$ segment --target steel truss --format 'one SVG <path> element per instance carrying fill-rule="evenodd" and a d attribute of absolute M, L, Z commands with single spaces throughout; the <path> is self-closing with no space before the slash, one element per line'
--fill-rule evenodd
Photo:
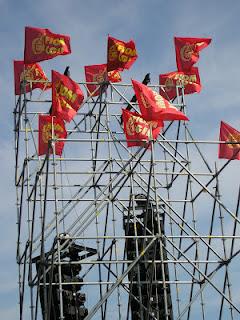
<path fill-rule="evenodd" d="M 240 250 L 239 241 L 239 187 L 235 185 L 226 193 L 220 194 L 226 177 L 234 164 L 229 159 L 218 167 L 211 152 L 215 152 L 218 141 L 195 140 L 191 132 L 190 123 L 177 121 L 167 122 L 157 141 L 152 141 L 149 150 L 143 147 L 127 148 L 121 121 L 121 108 L 129 107 L 138 110 L 137 103 L 130 102 L 133 91 L 131 85 L 109 83 L 107 90 L 95 98 L 88 97 L 72 122 L 67 125 L 68 137 L 65 143 L 63 156 L 49 155 L 39 157 L 37 153 L 38 137 L 38 113 L 48 113 L 51 101 L 42 98 L 46 93 L 35 99 L 34 93 L 24 94 L 18 97 L 14 111 L 14 123 L 16 162 L 15 179 L 17 199 L 17 261 L 19 269 L 19 293 L 20 319 L 101 319 L 176 319 L 240 319 L 240 310 L 237 276 Z M 73 291 L 72 298 L 81 295 L 81 303 L 75 305 L 71 317 L 66 317 L 66 287 Z M 178 86 L 175 104 L 182 111 L 187 112 L 183 88 Z M 74 278 L 64 276 L 75 268 Z M 53 151 L 57 139 L 52 139 Z M 73 246 L 78 254 L 72 254 Z M 87 90 L 86 83 L 80 84 Z"/>

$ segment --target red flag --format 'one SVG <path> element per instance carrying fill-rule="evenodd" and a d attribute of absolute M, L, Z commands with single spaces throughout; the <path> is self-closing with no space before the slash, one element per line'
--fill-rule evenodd
<path fill-rule="evenodd" d="M 78 84 L 68 77 L 57 72 L 52 70 L 52 114 L 68 122 L 70 122 L 74 116 L 75 116 L 83 101 L 84 97 L 83 93 Z"/>
<path fill-rule="evenodd" d="M 219 158 L 230 159 L 235 159 L 240 160 L 240 132 L 235 129 L 226 123 L 222 121 L 221 122 L 220 129 L 220 133 L 219 140 L 221 141 L 232 142 L 232 144 L 219 144 Z"/>
<path fill-rule="evenodd" d="M 84 66 L 85 72 L 86 83 L 87 82 L 95 82 L 99 83 L 103 82 L 107 80 L 107 75 L 106 64 L 100 64 L 96 65 Z M 100 88 L 98 84 L 87 84 L 88 92 L 89 90 L 88 95 L 97 96 L 100 94 Z"/>
<path fill-rule="evenodd" d="M 178 71 L 189 71 L 194 64 L 198 61 L 199 57 L 199 52 L 210 44 L 211 40 L 210 38 L 190 38 L 174 37 L 176 55 L 176 59 Z"/>
<path fill-rule="evenodd" d="M 159 77 L 159 81 L 160 85 L 165 85 L 164 89 L 163 90 L 160 86 L 160 94 L 165 98 L 170 100 L 176 97 L 177 95 L 176 90 L 176 86 L 181 85 L 185 86 L 184 87 L 184 94 L 190 94 L 201 91 L 201 86 L 199 74 L 198 69 L 197 67 L 192 67 L 190 71 L 181 72 L 175 71 L 177 72 L 172 72 L 165 74 L 160 75 Z M 179 94 L 181 95 L 183 90 L 179 90 Z"/>
<path fill-rule="evenodd" d="M 86 82 L 95 82 L 100 83 L 98 84 L 87 84 L 88 92 L 89 90 L 88 94 L 94 96 L 98 96 L 100 93 L 100 88 L 97 90 L 98 87 L 101 82 L 107 81 L 116 82 L 120 82 L 121 80 L 121 76 L 119 72 L 115 70 L 107 73 L 107 65 L 105 64 L 97 64 L 99 65 L 95 65 L 85 66 L 85 74 Z"/>
<path fill-rule="evenodd" d="M 125 69 L 129 69 L 138 57 L 134 41 L 130 40 L 129 42 L 125 42 L 114 38 L 112 37 L 108 37 L 107 66 L 107 70 L 110 71 L 115 70 L 119 70 L 121 71 Z"/>
<path fill-rule="evenodd" d="M 61 139 L 65 139 L 67 136 L 67 134 L 64 123 L 61 119 L 56 118 L 49 115 L 39 115 L 39 126 L 38 147 L 38 155 L 48 154 L 48 143 L 52 138 L 52 131 L 54 131 L 54 138 Z M 56 155 L 61 155 L 64 145 L 64 141 L 57 141 L 55 144 L 55 151 Z M 52 154 L 53 152 L 52 148 L 49 149 L 49 154 Z M 52 129 L 52 125 L 53 123 L 53 127 Z"/>
<path fill-rule="evenodd" d="M 158 135 L 163 127 L 163 122 L 162 120 L 154 121 L 147 121 L 142 118 L 139 114 L 135 112 L 131 112 L 125 109 L 122 109 L 122 115 L 124 127 L 124 131 L 126 136 L 127 144 L 128 147 L 137 146 L 144 146 L 146 147 L 150 145 L 148 143 L 151 138 L 151 134 L 153 139 L 156 139 Z M 130 141 L 132 140 L 137 140 L 135 141 Z"/>
<path fill-rule="evenodd" d="M 45 74 L 40 65 L 36 63 L 37 64 L 31 64 L 25 65 L 25 69 L 24 66 L 24 61 L 14 61 L 14 75 L 15 91 L 15 95 L 20 95 L 21 93 L 21 81 L 25 80 L 28 81 L 45 81 L 43 82 L 32 82 L 32 86 L 30 86 L 30 82 L 26 83 L 25 90 L 26 93 L 37 88 L 41 89 L 42 90 L 46 90 L 51 88 L 51 83 L 47 83 L 48 79 Z"/>
<path fill-rule="evenodd" d="M 121 82 L 122 80 L 120 72 L 116 70 L 112 70 L 114 71 L 109 71 L 108 74 L 108 79 L 109 81 L 114 83 Z"/>
<path fill-rule="evenodd" d="M 159 119 L 167 121 L 178 120 L 189 120 L 185 115 L 185 114 L 180 111 L 160 95 L 145 85 L 132 79 L 133 86 L 139 105 L 141 112 L 143 118 L 148 121 L 155 120 L 159 120 Z"/>
<path fill-rule="evenodd" d="M 71 53 L 70 41 L 70 37 L 66 35 L 52 33 L 49 29 L 36 28 L 30 27 L 25 27 L 25 43 L 24 58 L 24 62 L 28 64 L 50 59 L 51 59 L 59 55 L 65 55 Z"/>

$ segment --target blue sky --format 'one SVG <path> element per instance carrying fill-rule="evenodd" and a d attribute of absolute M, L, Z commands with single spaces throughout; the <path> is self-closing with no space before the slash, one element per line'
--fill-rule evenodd
<path fill-rule="evenodd" d="M 160 0 L 102 1 L 93 0 L 83 1 L 72 0 L 64 1 L 55 0 L 27 1 L 0 0 L 0 10 L 1 14 L 0 27 L 1 50 L 0 59 L 0 89 L 1 97 L 0 120 L 0 155 L 1 163 L 0 170 L 1 174 L 0 185 L 1 198 L 0 217 L 1 230 L 0 263 L 0 319 L 16 320 L 18 298 L 17 279 L 17 266 L 15 262 L 16 232 L 16 218 L 14 176 L 14 162 L 13 119 L 12 112 L 14 107 L 13 76 L 12 60 L 23 58 L 24 38 L 24 29 L 26 25 L 37 27 L 48 28 L 53 32 L 71 35 L 72 54 L 47 61 L 41 64 L 49 77 L 51 68 L 63 73 L 66 65 L 70 65 L 72 78 L 79 81 L 84 79 L 83 66 L 92 64 L 105 63 L 106 59 L 107 34 L 123 40 L 134 39 L 138 50 L 139 58 L 131 69 L 124 74 L 123 80 L 128 81 L 131 77 L 140 80 L 150 71 L 152 83 L 157 83 L 159 74 L 176 70 L 175 55 L 173 43 L 173 36 L 212 37 L 212 44 L 202 51 L 198 65 L 203 88 L 201 93 L 187 97 L 188 111 L 194 135 L 202 139 L 217 140 L 220 120 L 224 120 L 240 130 L 239 108 L 240 104 L 240 84 L 239 77 L 240 63 L 239 54 L 240 50 L 239 23 L 240 2 L 236 0 L 227 1 L 203 0 L 164 1 Z"/>

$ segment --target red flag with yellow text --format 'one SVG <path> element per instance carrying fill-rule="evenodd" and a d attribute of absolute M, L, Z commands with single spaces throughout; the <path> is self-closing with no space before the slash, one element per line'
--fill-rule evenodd
<path fill-rule="evenodd" d="M 28 64 L 24 66 L 24 61 L 14 61 L 14 77 L 15 91 L 15 95 L 19 95 L 25 91 L 25 93 L 27 93 L 37 88 L 41 89 L 42 90 L 46 90 L 51 88 L 51 83 L 49 83 L 48 79 L 45 74 L 40 65 L 36 63 L 37 64 Z M 21 93 L 21 83 L 24 79 L 26 82 L 25 88 Z"/>
<path fill-rule="evenodd" d="M 148 147 L 149 145 L 149 141 L 151 137 L 155 140 L 163 127 L 163 122 L 162 120 L 154 121 L 147 121 L 142 118 L 139 114 L 135 112 L 131 112 L 125 109 L 122 109 L 122 115 L 124 127 L 124 132 L 126 136 L 127 144 L 128 147 L 137 146 L 141 146 Z M 135 140 L 136 141 L 131 141 L 131 140 Z"/>
<path fill-rule="evenodd" d="M 53 33 L 48 29 L 37 28 L 31 27 L 25 27 L 25 41 L 24 58 L 24 62 L 28 64 L 38 62 L 45 60 L 51 59 L 59 55 L 65 55 L 71 53 L 70 41 L 70 37 L 67 35 Z"/>
<path fill-rule="evenodd" d="M 49 115 L 39 115 L 39 125 L 38 146 L 38 155 L 48 154 L 48 147 L 49 141 L 53 138 L 51 137 L 58 139 L 66 139 L 67 135 L 67 134 L 64 123 L 61 119 L 56 118 Z M 63 150 L 64 145 L 64 141 L 56 141 L 55 144 L 55 154 L 57 155 L 61 155 Z M 53 154 L 53 150 L 50 146 L 49 150 L 49 154 Z M 51 134 L 54 133 L 54 135 Z"/>
<path fill-rule="evenodd" d="M 155 120 L 163 120 L 167 121 L 178 120 L 189 120 L 185 114 L 180 111 L 155 91 L 143 84 L 132 79 L 133 86 L 139 105 L 140 110 L 143 118 L 148 121 Z"/>
<path fill-rule="evenodd" d="M 111 70 L 113 71 L 109 71 L 108 74 L 108 80 L 113 83 L 121 82 L 122 80 L 120 72 L 117 70 Z"/>
<path fill-rule="evenodd" d="M 121 81 L 121 77 L 120 73 L 116 70 L 111 71 L 107 73 L 107 65 L 105 64 L 97 64 L 99 65 L 95 65 L 85 66 L 85 74 L 86 82 L 97 82 L 98 84 L 87 84 L 88 92 L 89 90 L 88 94 L 92 96 L 97 96 L 101 93 L 100 92 L 99 84 L 103 82 L 106 81 L 116 82 L 120 82 Z"/>
<path fill-rule="evenodd" d="M 184 94 L 191 94 L 197 92 L 197 93 L 201 91 L 201 85 L 199 73 L 197 67 L 192 67 L 190 71 L 180 72 L 181 71 L 172 72 L 165 74 L 161 74 L 159 77 L 159 83 L 160 85 L 164 85 L 164 89 L 160 87 L 160 94 L 165 98 L 169 100 L 173 99 L 177 96 L 176 87 L 177 86 L 184 86 Z M 177 91 L 179 95 L 182 95 L 182 91 L 181 89 Z"/>
<path fill-rule="evenodd" d="M 199 52 L 210 44 L 211 40 L 210 38 L 190 38 L 178 37 L 174 37 L 176 56 L 176 60 L 178 71 L 189 71 L 194 64 L 198 61 L 199 57 Z"/>
<path fill-rule="evenodd" d="M 108 37 L 107 59 L 107 69 L 108 71 L 117 70 L 121 71 L 125 69 L 129 69 L 138 57 L 134 41 L 130 40 L 129 42 L 125 42 L 114 38 L 109 36 Z"/>
<path fill-rule="evenodd" d="M 231 142 L 228 144 L 219 144 L 219 152 L 218 154 L 219 158 L 228 159 L 235 159 L 240 160 L 240 132 L 232 127 L 226 123 L 222 121 L 221 122 L 220 127 L 220 131 L 219 140 L 222 141 Z"/>
<path fill-rule="evenodd" d="M 68 77 L 57 72 L 52 70 L 52 114 L 68 122 L 70 122 L 74 116 L 75 116 L 83 101 L 84 97 L 83 93 L 78 84 Z"/>

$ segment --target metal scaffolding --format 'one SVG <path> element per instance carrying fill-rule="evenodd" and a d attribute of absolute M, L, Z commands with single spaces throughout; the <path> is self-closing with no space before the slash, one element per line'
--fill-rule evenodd
<path fill-rule="evenodd" d="M 127 148 L 121 120 L 121 109 L 129 106 L 138 111 L 138 104 L 131 101 L 133 90 L 131 84 L 118 84 L 108 83 L 108 89 L 97 97 L 88 96 L 72 122 L 66 125 L 68 134 L 62 157 L 54 155 L 54 147 L 57 139 L 52 139 L 53 155 L 38 156 L 38 114 L 48 114 L 51 102 L 46 91 L 38 97 L 34 91 L 17 97 L 14 114 L 15 149 L 16 159 L 15 176 L 17 207 L 17 261 L 19 269 L 19 320 L 92 319 L 145 319 L 171 320 L 188 319 L 239 319 L 240 309 L 237 274 L 239 263 L 240 242 L 239 229 L 239 211 L 240 187 L 228 184 L 228 193 L 225 187 L 225 179 L 234 164 L 231 160 L 216 164 L 216 147 L 219 141 L 196 140 L 190 129 L 191 123 L 180 121 L 166 122 L 164 129 L 156 141 L 151 141 L 151 148 L 138 147 Z M 187 113 L 183 87 L 179 86 L 174 104 L 180 110 Z M 87 90 L 86 83 L 80 83 L 81 87 Z M 159 86 L 152 85 L 152 89 L 159 90 Z"/>

